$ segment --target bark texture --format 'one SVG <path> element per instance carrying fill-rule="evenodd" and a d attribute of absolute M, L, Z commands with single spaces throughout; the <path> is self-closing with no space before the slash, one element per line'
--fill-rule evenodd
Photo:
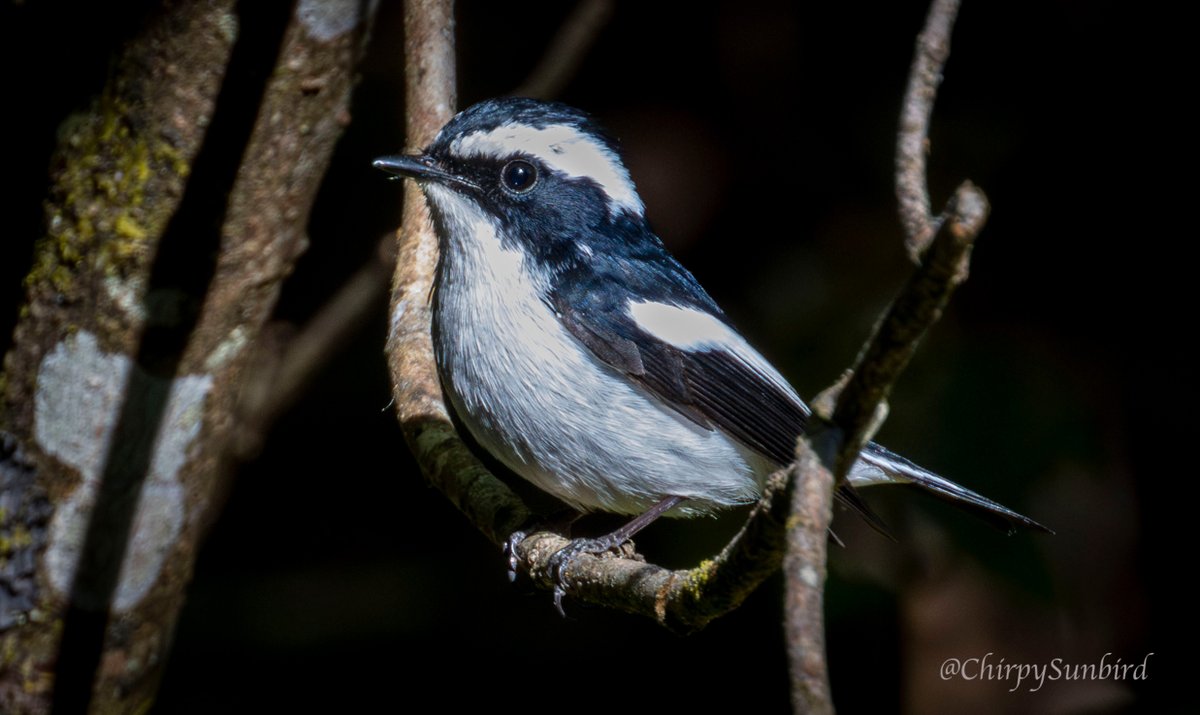
<path fill-rule="evenodd" d="M 251 350 L 303 245 L 308 212 L 336 141 L 345 125 L 354 65 L 366 37 L 368 4 L 342 0 L 287 2 L 243 17 L 232 0 L 166 3 L 152 10 L 143 27 L 123 48 L 101 97 L 63 128 L 47 205 L 47 231 L 26 281 L 28 295 L 0 379 L 1 464 L 6 502 L 17 504 L 0 521 L 24 546 L 1 551 L 0 591 L 20 594 L 1 603 L 0 710 L 7 712 L 142 712 L 151 705 L 231 441 L 238 427 L 236 405 Z"/>

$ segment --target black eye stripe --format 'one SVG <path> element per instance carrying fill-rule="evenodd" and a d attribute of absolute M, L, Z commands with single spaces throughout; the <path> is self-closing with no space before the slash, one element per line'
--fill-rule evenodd
<path fill-rule="evenodd" d="M 518 159 L 511 161 L 504 165 L 500 172 L 500 183 L 508 191 L 519 194 L 527 193 L 536 185 L 538 178 L 537 168 L 530 162 Z"/>

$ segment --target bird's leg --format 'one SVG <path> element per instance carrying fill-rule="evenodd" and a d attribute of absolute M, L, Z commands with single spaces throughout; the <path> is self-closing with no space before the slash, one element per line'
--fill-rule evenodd
<path fill-rule="evenodd" d="M 598 554 L 620 546 L 665 513 L 686 499 L 679 496 L 668 496 L 624 525 L 607 535 L 595 538 L 585 538 L 575 539 L 551 556 L 548 563 L 550 574 L 555 583 L 554 596 L 555 607 L 561 615 L 565 615 L 562 606 L 562 599 L 566 592 L 566 587 L 562 575 L 567 566 L 581 553 Z"/>

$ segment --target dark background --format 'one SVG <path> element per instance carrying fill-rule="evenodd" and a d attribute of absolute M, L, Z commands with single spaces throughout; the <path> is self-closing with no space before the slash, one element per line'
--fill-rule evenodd
<path fill-rule="evenodd" d="M 1195 563 L 1186 513 L 1196 475 L 1189 453 L 1193 385 L 1185 358 L 1194 327 L 1186 195 L 1194 186 L 1181 97 L 1196 94 L 1177 19 L 1103 2 L 966 0 L 934 117 L 930 182 L 936 207 L 964 177 L 984 188 L 994 207 L 966 284 L 896 390 L 881 442 L 1058 530 L 1058 535 L 1003 534 L 930 500 L 897 489 L 866 492 L 900 537 L 893 545 L 841 514 L 834 526 L 848 545 L 833 549 L 828 601 L 830 666 L 836 703 L 845 712 L 1104 712 L 1195 708 L 1198 698 L 1185 686 L 1195 619 L 1184 577 Z M 261 456 L 239 468 L 228 502 L 200 555 L 156 713 L 429 707 L 599 712 L 746 707 L 777 713 L 788 708 L 779 579 L 768 582 L 741 610 L 684 639 L 647 622 L 569 602 L 566 621 L 554 612 L 548 595 L 506 582 L 502 557 L 417 474 L 393 418 L 384 358 L 385 298 L 367 328 L 344 347 L 272 432 Z M 680 5 L 622 2 L 561 99 L 594 112 L 622 141 L 654 226 L 745 332 L 807 396 L 819 391 L 848 366 L 875 318 L 908 274 L 891 188 L 894 128 L 924 2 L 808 5 L 744 0 Z M 103 85 L 107 58 L 134 27 L 143 2 L 115 11 L 90 3 L 42 0 L 5 4 L 0 32 L 5 76 L 5 236 L 0 241 L 0 332 L 8 339 L 41 218 L 55 128 Z M 276 318 L 301 325 L 372 252 L 378 239 L 399 221 L 399 188 L 369 168 L 371 158 L 403 148 L 400 3 L 383 2 L 345 136 L 312 214 L 310 247 L 285 289 Z M 459 3 L 460 106 L 513 90 L 534 66 L 570 3 Z M 1145 681 L 1049 681 L 1036 693 L 1010 680 L 941 680 L 937 667 L 949 657 L 1025 663 L 1141 662 L 1150 653 Z M 637 541 L 657 562 L 686 567 L 715 552 L 738 524 L 741 513 L 719 520 L 657 525 Z"/>

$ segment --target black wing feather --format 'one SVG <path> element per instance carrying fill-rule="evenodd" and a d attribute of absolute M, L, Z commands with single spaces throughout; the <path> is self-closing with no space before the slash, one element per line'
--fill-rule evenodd
<path fill-rule="evenodd" d="M 795 440 L 804 429 L 807 418 L 806 410 L 771 381 L 730 353 L 717 350 L 704 350 L 688 354 L 685 364 L 685 378 L 692 387 L 694 398 L 705 414 L 720 415 L 715 421 L 730 435 L 781 465 L 790 463 L 794 459 Z"/>

